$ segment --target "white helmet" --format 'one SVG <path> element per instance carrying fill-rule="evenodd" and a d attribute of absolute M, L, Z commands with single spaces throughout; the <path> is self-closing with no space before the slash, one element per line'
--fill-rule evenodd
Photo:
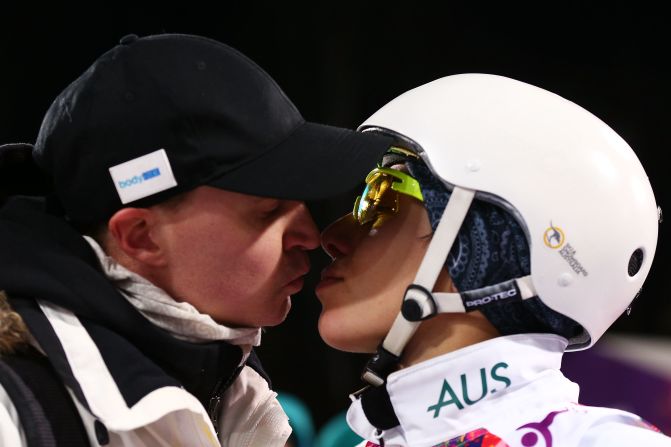
<path fill-rule="evenodd" d="M 524 299 L 536 296 L 548 307 L 582 325 L 585 333 L 569 341 L 569 350 L 591 347 L 635 298 L 649 272 L 656 248 L 659 213 L 650 183 L 640 162 L 628 144 L 600 119 L 573 103 L 545 90 L 505 77 L 481 74 L 463 74 L 442 78 L 406 92 L 381 108 L 360 126 L 361 131 L 378 131 L 394 135 L 410 144 L 436 176 L 453 192 L 415 280 L 404 297 L 404 310 L 398 317 L 383 344 L 382 355 L 399 356 L 421 320 L 438 313 L 464 311 L 474 302 L 509 298 Z M 474 295 L 430 293 L 474 196 L 502 206 L 514 216 L 527 234 L 531 260 L 531 276 L 476 291 Z M 379 385 L 384 378 L 373 369 L 366 380 Z"/>

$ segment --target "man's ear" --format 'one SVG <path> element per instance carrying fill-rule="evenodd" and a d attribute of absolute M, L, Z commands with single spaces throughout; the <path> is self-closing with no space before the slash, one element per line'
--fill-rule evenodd
<path fill-rule="evenodd" d="M 108 221 L 108 227 L 109 233 L 114 240 L 116 245 L 120 251 L 130 258 L 142 264 L 157 267 L 164 266 L 166 263 L 164 252 L 155 237 L 156 232 L 157 218 L 156 213 L 149 209 L 139 208 L 123 208 L 115 213 Z"/>

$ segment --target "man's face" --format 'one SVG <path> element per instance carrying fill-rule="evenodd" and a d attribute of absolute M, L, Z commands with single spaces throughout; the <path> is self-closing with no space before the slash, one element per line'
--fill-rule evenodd
<path fill-rule="evenodd" d="M 177 300 L 189 302 L 201 312 L 212 316 L 216 321 L 232 326 L 258 327 L 276 325 L 284 320 L 291 306 L 290 295 L 298 292 L 303 286 L 303 276 L 310 270 L 306 251 L 319 247 L 319 233 L 306 207 L 303 202 L 263 198 L 204 186 L 187 193 L 177 206 L 167 208 L 155 207 L 159 223 L 151 235 L 165 251 L 167 263 L 160 276 L 161 286 Z"/>

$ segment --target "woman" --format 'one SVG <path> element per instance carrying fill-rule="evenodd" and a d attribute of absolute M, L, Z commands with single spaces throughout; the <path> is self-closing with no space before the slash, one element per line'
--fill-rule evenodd
<path fill-rule="evenodd" d="M 503 77 L 471 74 L 443 78 L 403 94 L 375 113 L 359 130 L 394 136 L 396 144 L 366 179 L 366 188 L 357 201 L 353 212 L 335 222 L 322 233 L 322 245 L 334 261 L 324 272 L 316 291 L 323 307 L 318 326 L 324 340 L 337 349 L 355 352 L 375 352 L 362 377 L 370 385 L 354 396 L 347 422 L 371 446 L 564 446 L 671 445 L 671 441 L 636 416 L 619 410 L 578 406 L 578 386 L 564 378 L 559 369 L 563 351 L 590 347 L 635 298 L 650 268 L 657 240 L 658 210 L 648 179 L 630 147 L 604 123 L 576 105 L 544 90 Z"/>

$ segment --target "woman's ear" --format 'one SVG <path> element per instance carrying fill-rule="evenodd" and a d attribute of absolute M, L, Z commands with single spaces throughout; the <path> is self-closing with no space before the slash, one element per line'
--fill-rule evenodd
<path fill-rule="evenodd" d="M 164 251 L 155 237 L 155 231 L 158 220 L 155 212 L 150 209 L 140 208 L 123 208 L 115 213 L 108 221 L 108 229 L 110 234 L 119 250 L 127 256 L 140 264 L 153 267 L 162 267 L 167 263 Z"/>
<path fill-rule="evenodd" d="M 444 265 L 440 272 L 433 289 L 435 292 L 458 293 L 458 291 L 455 286 L 445 266 Z"/>

